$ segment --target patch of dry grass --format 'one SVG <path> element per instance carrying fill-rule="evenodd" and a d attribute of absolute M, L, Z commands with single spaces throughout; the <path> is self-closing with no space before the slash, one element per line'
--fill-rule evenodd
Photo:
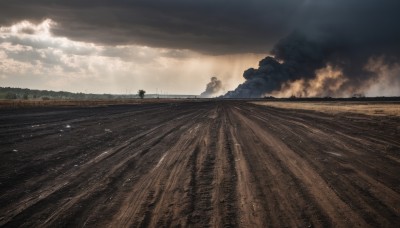
<path fill-rule="evenodd" d="M 258 105 L 263 105 L 280 108 L 294 109 L 311 110 L 321 112 L 334 114 L 343 113 L 353 113 L 369 115 L 374 116 L 400 116 L 400 102 L 359 102 L 347 101 L 345 102 L 341 101 L 319 102 L 298 101 L 296 102 L 287 102 L 271 101 L 273 102 L 265 101 L 258 102 L 251 102 Z"/>

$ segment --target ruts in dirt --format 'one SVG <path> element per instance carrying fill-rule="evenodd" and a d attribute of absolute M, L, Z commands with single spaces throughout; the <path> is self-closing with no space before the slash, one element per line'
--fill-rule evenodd
<path fill-rule="evenodd" d="M 53 107 L 9 109 L 0 111 L 0 226 L 5 227 L 229 227 L 400 227 L 400 117 L 375 117 L 352 114 L 324 114 L 311 111 L 281 109 L 255 105 L 240 101 L 213 101 L 76 108 Z"/>

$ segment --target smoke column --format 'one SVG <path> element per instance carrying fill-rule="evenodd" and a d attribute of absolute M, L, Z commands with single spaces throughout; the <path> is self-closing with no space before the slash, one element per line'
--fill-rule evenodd
<path fill-rule="evenodd" d="M 315 38 L 298 32 L 295 32 L 281 40 L 276 44 L 271 52 L 273 56 L 269 56 L 261 60 L 257 69 L 251 68 L 245 71 L 242 76 L 247 80 L 238 86 L 235 90 L 231 91 L 224 95 L 225 98 L 259 98 L 265 95 L 281 94 L 286 90 L 292 90 L 292 95 L 307 96 L 347 96 L 357 93 L 362 93 L 381 80 L 392 80 L 394 84 L 399 84 L 400 80 L 399 75 L 395 75 L 385 76 L 379 69 L 386 68 L 390 69 L 399 67 L 398 61 L 400 53 L 395 51 L 398 46 L 391 47 L 378 42 L 371 46 L 366 43 L 355 43 L 348 39 L 340 38 L 334 34 L 327 36 Z M 398 87 L 396 90 L 399 93 Z"/>
<path fill-rule="evenodd" d="M 206 89 L 203 93 L 200 94 L 201 97 L 207 97 L 205 98 L 211 97 L 215 95 L 222 90 L 222 82 L 215 77 L 211 77 L 211 81 L 207 84 Z"/>

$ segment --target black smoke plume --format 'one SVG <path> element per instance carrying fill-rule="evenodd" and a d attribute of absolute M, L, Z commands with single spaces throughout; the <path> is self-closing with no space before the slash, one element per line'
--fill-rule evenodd
<path fill-rule="evenodd" d="M 206 89 L 203 93 L 200 94 L 201 97 L 211 97 L 215 95 L 222 90 L 222 82 L 215 77 L 211 77 L 211 81 L 207 84 Z"/>
<path fill-rule="evenodd" d="M 316 94 L 318 96 L 347 96 L 356 93 L 361 93 L 373 83 L 377 81 L 379 74 L 366 66 L 372 58 L 377 58 L 382 59 L 386 66 L 397 66 L 400 54 L 398 45 L 396 46 L 385 45 L 383 40 L 376 40 L 373 45 L 367 43 L 355 43 L 350 39 L 346 39 L 335 34 L 330 34 L 321 38 L 310 37 L 298 32 L 295 32 L 277 43 L 271 52 L 274 57 L 269 56 L 260 61 L 257 69 L 251 68 L 245 71 L 242 76 L 247 80 L 238 86 L 235 90 L 230 91 L 223 96 L 227 98 L 258 98 L 278 92 L 288 87 L 293 83 L 299 80 L 303 80 L 301 95 L 308 96 L 309 92 L 314 89 L 311 81 L 316 79 L 318 70 L 329 67 L 341 70 L 342 82 L 337 88 L 329 90 L 329 83 L 335 83 L 328 79 L 322 83 L 322 91 Z M 400 78 L 398 75 L 396 79 L 398 82 Z"/>

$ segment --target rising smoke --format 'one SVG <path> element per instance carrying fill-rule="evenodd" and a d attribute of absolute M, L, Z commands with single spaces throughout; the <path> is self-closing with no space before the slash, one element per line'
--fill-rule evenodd
<path fill-rule="evenodd" d="M 199 95 L 202 97 L 208 98 L 216 95 L 220 92 L 221 92 L 223 88 L 222 87 L 222 82 L 215 77 L 211 77 L 211 81 L 207 84 L 206 89 L 206 90 Z"/>
<path fill-rule="evenodd" d="M 373 48 L 364 43 L 359 44 L 350 42 L 348 39 L 340 39 L 334 36 L 321 38 L 313 38 L 297 32 L 295 32 L 280 41 L 276 44 L 271 52 L 273 56 L 269 56 L 260 61 L 257 69 L 251 68 L 242 73 L 246 81 L 238 86 L 235 90 L 230 91 L 223 96 L 227 98 L 259 98 L 265 95 L 273 95 L 284 96 L 291 95 L 307 97 L 314 96 L 349 96 L 356 93 L 360 94 L 366 91 L 380 80 L 387 80 L 386 76 L 380 73 L 377 69 L 398 67 L 398 57 L 400 53 L 393 52 L 388 46 L 375 44 Z M 390 77 L 396 85 L 400 82 L 399 75 L 391 75 Z M 370 67 L 377 64 L 381 67 Z M 379 61 L 372 61 L 379 58 Z"/>

